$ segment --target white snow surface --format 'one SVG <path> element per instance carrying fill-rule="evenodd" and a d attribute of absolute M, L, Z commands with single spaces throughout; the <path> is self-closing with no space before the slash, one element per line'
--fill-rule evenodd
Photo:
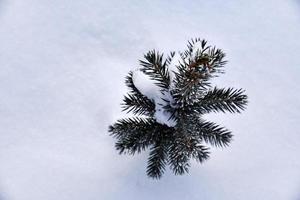
<path fill-rule="evenodd" d="M 0 183 L 0 200 L 100 200 L 136 199 L 150 200 L 154 199 L 203 200 L 251 200 L 255 199 L 272 200 L 300 200 L 300 194 L 300 111 L 300 60 L 300 2 L 296 0 L 210 1 L 169 1 L 87 0 L 0 0 Z M 224 75 L 214 80 L 214 84 L 220 87 L 244 88 L 249 96 L 249 106 L 241 115 L 221 114 L 212 114 L 204 117 L 225 126 L 234 132 L 234 140 L 228 148 L 212 150 L 211 158 L 202 165 L 192 162 L 189 175 L 174 176 L 168 169 L 163 178 L 158 181 L 146 178 L 145 171 L 148 151 L 133 157 L 124 155 L 120 156 L 114 149 L 114 139 L 110 137 L 107 131 L 109 124 L 127 115 L 121 112 L 120 104 L 123 96 L 126 92 L 124 78 L 129 71 L 136 68 L 144 53 L 154 48 L 166 53 L 173 50 L 183 50 L 188 39 L 194 37 L 201 37 L 207 39 L 209 43 L 223 49 L 227 54 L 228 63 Z"/>

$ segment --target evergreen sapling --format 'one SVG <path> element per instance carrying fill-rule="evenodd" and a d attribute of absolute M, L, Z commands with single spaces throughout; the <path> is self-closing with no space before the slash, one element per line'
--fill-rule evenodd
<path fill-rule="evenodd" d="M 181 175 L 189 171 L 190 163 L 191 158 L 201 163 L 209 158 L 209 147 L 206 145 L 217 147 L 227 147 L 232 139 L 232 133 L 225 128 L 214 123 L 203 119 L 203 115 L 212 112 L 222 112 L 239 113 L 244 110 L 247 103 L 247 97 L 242 89 L 211 87 L 210 79 L 224 73 L 223 68 L 227 61 L 224 60 L 225 54 L 222 50 L 212 46 L 208 46 L 206 41 L 196 38 L 188 42 L 187 49 L 183 52 L 172 52 L 167 57 L 155 50 L 150 51 L 144 55 L 144 59 L 140 61 L 140 67 L 138 71 L 129 72 L 125 82 L 129 90 L 128 94 L 125 96 L 122 105 L 124 111 L 133 113 L 135 117 L 118 120 L 116 123 L 109 127 L 109 131 L 113 137 L 117 140 L 115 146 L 120 154 L 128 154 L 132 155 L 142 152 L 149 147 L 150 151 L 147 166 L 147 176 L 154 178 L 160 178 L 168 166 L 177 175 Z M 154 83 L 154 88 L 146 93 L 140 85 L 138 79 L 143 75 Z"/>

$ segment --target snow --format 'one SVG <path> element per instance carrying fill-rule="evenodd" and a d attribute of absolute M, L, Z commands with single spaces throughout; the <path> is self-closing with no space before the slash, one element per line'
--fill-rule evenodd
<path fill-rule="evenodd" d="M 74 0 L 1 0 L 0 5 L 0 180 L 0 200 L 78 200 L 157 199 L 250 200 L 254 199 L 273 200 L 300 200 L 300 137 L 299 133 L 300 103 L 299 55 L 300 51 L 300 2 L 293 0 L 240 1 L 234 0 L 229 2 L 219 1 L 172 1 L 172 5 L 167 1 L 88 0 L 84 1 Z M 126 92 L 124 78 L 129 71 L 137 67 L 137 60 L 142 58 L 143 53 L 154 48 L 166 53 L 173 50 L 180 51 L 185 48 L 186 41 L 194 36 L 207 39 L 209 43 L 225 50 L 229 62 L 225 69 L 226 73 L 213 82 L 218 86 L 230 86 L 238 88 L 244 88 L 249 96 L 249 105 L 246 111 L 239 115 L 222 114 L 205 116 L 205 118 L 221 124 L 233 131 L 234 139 L 229 148 L 212 150 L 211 159 L 201 165 L 193 162 L 188 176 L 175 176 L 168 171 L 160 181 L 153 181 L 145 176 L 147 152 L 135 157 L 118 155 L 114 148 L 114 141 L 107 132 L 108 126 L 116 120 L 125 116 L 120 107 L 122 97 Z"/>
<path fill-rule="evenodd" d="M 168 68 L 171 82 L 170 80 L 171 85 L 170 83 L 170 89 L 172 90 L 174 87 L 174 81 L 173 81 L 175 78 L 175 73 L 178 72 L 178 68 L 177 68 L 182 61 L 182 59 L 179 52 L 175 52 L 175 53 L 171 61 L 168 66 Z"/>
<path fill-rule="evenodd" d="M 152 100 L 154 100 L 163 94 L 160 92 L 161 88 L 155 84 L 155 81 L 151 80 L 149 76 L 148 76 L 138 69 L 136 69 L 133 73 L 132 79 L 135 86 L 139 91 L 149 99 Z"/>
<path fill-rule="evenodd" d="M 155 105 L 155 112 L 154 117 L 157 123 L 164 124 L 170 127 L 174 127 L 176 124 L 176 120 L 172 119 L 171 118 L 172 113 L 169 112 L 163 108 L 169 104 L 166 102 L 172 102 L 173 100 L 172 95 L 171 97 L 170 92 L 164 89 L 164 90 L 155 84 L 155 81 L 138 69 L 133 72 L 133 81 L 137 89 L 150 100 L 154 101 Z"/>
<path fill-rule="evenodd" d="M 165 107 L 165 106 L 170 105 L 172 105 L 173 99 L 169 91 L 163 91 L 159 97 L 155 99 L 155 111 L 156 109 L 154 116 L 157 122 L 161 124 L 164 124 L 170 127 L 175 127 L 177 123 L 176 120 L 171 118 L 172 114 L 172 113 L 166 110 Z M 169 101 L 170 103 L 170 104 L 168 103 Z"/>

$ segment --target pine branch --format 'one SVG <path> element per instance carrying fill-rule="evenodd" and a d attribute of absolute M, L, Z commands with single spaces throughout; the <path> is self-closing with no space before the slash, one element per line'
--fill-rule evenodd
<path fill-rule="evenodd" d="M 132 112 L 137 115 L 146 115 L 151 116 L 154 114 L 155 110 L 155 105 L 153 101 L 149 99 L 145 96 L 135 87 L 132 76 L 133 76 L 133 73 L 131 72 L 130 71 L 127 77 L 125 82 L 128 87 L 130 90 L 128 95 L 124 97 L 122 105 L 123 109 L 123 111 Z"/>
<path fill-rule="evenodd" d="M 198 143 L 195 147 L 193 152 L 192 153 L 192 157 L 197 161 L 201 163 L 202 163 L 206 160 L 209 159 L 209 153 L 210 155 L 209 148 L 199 144 Z"/>
<path fill-rule="evenodd" d="M 114 136 L 118 141 L 116 143 L 116 148 L 119 152 L 120 154 L 124 153 L 133 154 L 136 152 L 140 152 L 145 149 L 151 144 L 153 135 L 155 136 L 157 127 L 157 123 L 153 120 L 151 119 L 133 118 L 130 118 L 126 119 L 118 120 L 114 125 L 109 127 L 109 131 L 113 137 Z"/>
<path fill-rule="evenodd" d="M 122 105 L 123 109 L 123 111 L 127 111 L 127 113 L 132 112 L 136 115 L 144 115 L 153 116 L 153 115 L 155 111 L 155 105 L 152 101 L 145 97 L 137 97 L 137 95 L 133 95 L 129 94 L 128 95 L 124 97 Z"/>
<path fill-rule="evenodd" d="M 227 61 L 225 60 L 224 59 L 226 55 L 221 49 L 217 49 L 216 47 L 213 47 L 208 50 L 208 56 L 210 59 L 210 63 L 209 61 L 208 65 L 210 69 L 210 73 L 212 74 L 217 73 L 224 73 L 224 71 L 220 69 L 222 68 L 226 65 Z"/>
<path fill-rule="evenodd" d="M 203 120 L 202 120 L 195 116 L 190 120 L 194 122 L 190 124 L 192 124 L 188 130 L 190 134 L 195 136 L 199 138 L 200 140 L 204 140 L 205 142 L 217 147 L 224 147 L 228 146 L 232 139 L 232 135 L 230 131 L 223 127 L 211 122 L 207 122 Z"/>
<path fill-rule="evenodd" d="M 188 41 L 188 50 L 184 51 L 181 55 L 182 60 L 178 66 L 178 72 L 175 72 L 175 78 L 174 82 L 175 87 L 172 91 L 174 98 L 179 105 L 183 106 L 193 103 L 194 99 L 198 98 L 199 93 L 205 92 L 210 86 L 209 80 L 212 76 L 212 73 L 216 71 L 212 67 L 212 61 L 216 62 L 215 60 L 218 58 L 223 59 L 223 57 L 217 56 L 215 51 L 209 46 L 206 46 L 207 42 L 198 38 L 194 40 Z M 195 49 L 196 42 L 201 44 L 200 49 Z"/>
<path fill-rule="evenodd" d="M 136 153 L 140 153 L 140 152 L 145 150 L 151 143 L 151 136 L 152 135 L 143 133 L 144 132 L 135 131 L 123 138 L 120 138 L 115 144 L 116 150 L 118 150 L 120 154 L 128 154 L 133 155 Z"/>
<path fill-rule="evenodd" d="M 178 68 L 178 72 L 175 72 L 175 78 L 174 83 L 175 87 L 176 88 L 171 91 L 175 101 L 181 107 L 183 107 L 189 104 L 193 103 L 199 93 L 203 93 L 205 91 L 210 87 L 210 83 L 208 81 L 209 77 L 207 74 L 197 71 L 193 68 L 189 68 L 187 65 L 181 64 Z"/>
<path fill-rule="evenodd" d="M 202 40 L 199 38 L 189 40 L 187 45 L 188 49 L 182 53 L 183 60 L 187 63 L 189 67 L 198 68 L 203 71 L 206 71 L 208 68 L 209 74 L 212 77 L 214 73 L 225 73 L 221 70 L 222 66 L 223 68 L 227 62 L 228 61 L 224 60 L 226 54 L 220 49 L 218 49 L 215 47 L 207 46 L 207 42 L 206 40 Z M 195 45 L 198 45 L 198 49 L 195 49 Z"/>
<path fill-rule="evenodd" d="M 155 84 L 162 88 L 167 89 L 169 88 L 170 82 L 170 78 L 168 69 L 167 65 L 170 61 L 169 60 L 170 58 L 166 59 L 168 60 L 163 59 L 163 54 L 160 54 L 154 50 L 148 52 L 148 53 L 144 55 L 145 61 L 141 60 L 140 59 L 140 64 L 144 67 L 140 70 L 151 77 L 151 79 L 156 81 L 156 83 Z"/>
<path fill-rule="evenodd" d="M 118 138 L 125 137 L 133 131 L 143 127 L 152 126 L 153 122 L 153 120 L 152 119 L 144 118 L 139 118 L 136 117 L 132 118 L 127 118 L 118 120 L 114 125 L 110 126 L 109 127 L 109 131 L 113 137 Z"/>
<path fill-rule="evenodd" d="M 201 46 L 203 50 L 206 46 L 207 42 L 206 40 L 202 40 L 199 38 L 197 38 L 193 39 L 193 38 L 189 40 L 187 46 L 187 50 L 185 50 L 182 54 L 183 57 L 186 58 L 190 56 L 193 51 L 194 45 L 199 42 L 201 42 Z"/>
<path fill-rule="evenodd" d="M 175 51 L 171 51 L 169 55 L 167 56 L 166 61 L 166 65 L 169 65 L 172 61 L 172 60 L 174 57 L 176 52 Z"/>
<path fill-rule="evenodd" d="M 214 112 L 218 112 L 220 111 L 225 113 L 227 111 L 231 113 L 240 113 L 240 111 L 244 110 L 246 105 L 247 105 L 247 95 L 245 95 L 243 90 L 241 89 L 235 89 L 231 88 L 225 89 L 219 89 L 215 88 L 212 90 L 208 91 L 206 95 L 197 102 L 192 105 L 189 109 L 191 110 L 195 110 L 200 113 L 202 114 L 204 113 L 208 113 L 212 111 Z"/>
<path fill-rule="evenodd" d="M 126 85 L 129 89 L 131 94 L 139 96 L 143 96 L 139 90 L 135 87 L 133 80 L 133 73 L 131 70 L 125 78 L 125 83 Z"/>
<path fill-rule="evenodd" d="M 161 141 L 156 143 L 155 143 L 150 150 L 147 167 L 147 175 L 152 178 L 158 179 L 161 177 L 165 170 L 165 166 L 167 163 L 167 154 L 168 150 L 167 145 Z"/>
<path fill-rule="evenodd" d="M 184 135 L 180 136 L 176 136 L 176 140 L 175 140 L 170 144 L 169 155 L 169 164 L 171 168 L 175 175 L 181 175 L 185 173 L 188 173 L 190 165 L 189 161 L 193 151 L 196 145 L 197 141 L 191 138 L 189 138 Z"/>

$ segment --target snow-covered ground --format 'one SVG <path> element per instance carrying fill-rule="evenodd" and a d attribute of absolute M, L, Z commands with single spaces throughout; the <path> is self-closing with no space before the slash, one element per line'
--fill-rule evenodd
<path fill-rule="evenodd" d="M 249 200 L 257 199 L 268 200 L 300 200 L 300 60 L 300 2 L 295 0 L 237 1 L 170 1 L 84 0 L 0 0 L 0 200 L 100 200 L 137 199 L 150 200 L 154 199 Z M 246 89 L 250 102 L 247 110 L 241 115 L 224 114 L 206 116 L 232 130 L 235 136 L 231 146 L 223 150 L 218 149 L 213 152 L 210 160 L 202 165 L 193 163 L 190 174 L 183 176 L 174 176 L 169 172 L 159 181 L 148 179 L 145 174 L 147 152 L 135 157 L 118 155 L 114 148 L 114 141 L 108 134 L 107 129 L 108 125 L 124 115 L 119 105 L 125 91 L 124 78 L 128 71 L 137 67 L 138 61 L 145 51 L 156 48 L 162 51 L 183 50 L 187 40 L 193 37 L 200 37 L 208 39 L 210 43 L 224 49 L 229 61 L 225 75 L 215 80 L 215 84 L 222 86 L 232 86 Z"/>

